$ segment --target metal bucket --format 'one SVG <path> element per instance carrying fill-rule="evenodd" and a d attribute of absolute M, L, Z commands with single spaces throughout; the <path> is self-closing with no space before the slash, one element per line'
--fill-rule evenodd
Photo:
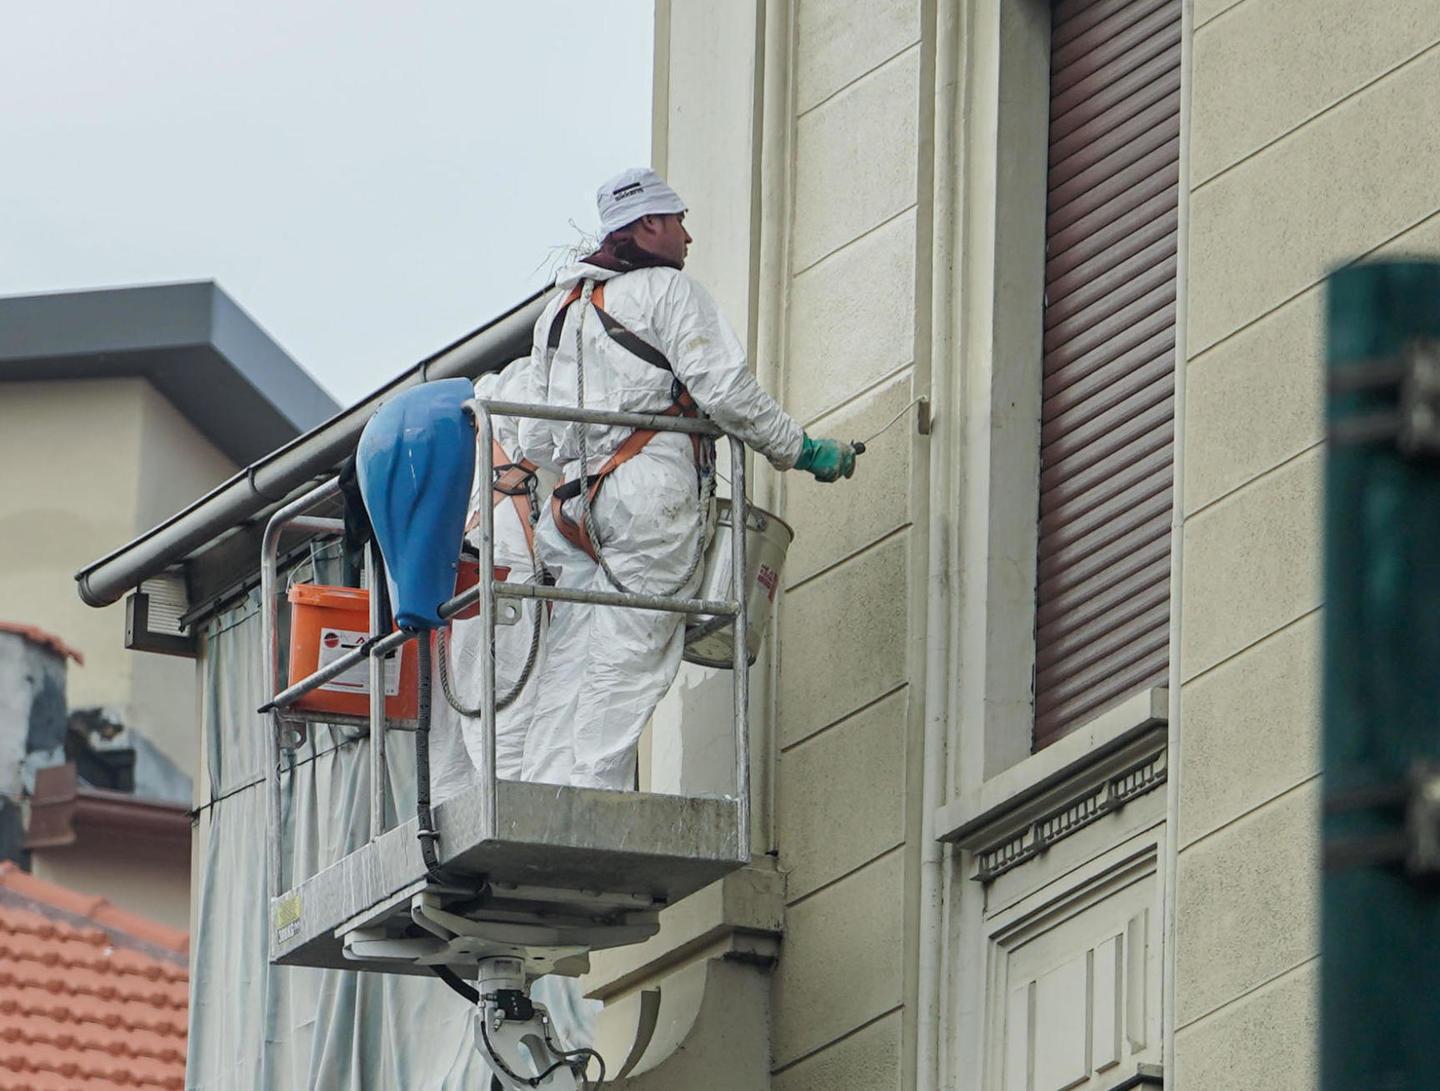
<path fill-rule="evenodd" d="M 748 579 L 742 583 L 742 593 L 747 594 L 748 662 L 754 664 L 770 618 L 783 564 L 794 533 L 790 526 L 769 512 L 749 505 L 747 512 L 747 551 Z M 714 533 L 705 553 L 703 574 L 697 598 L 728 599 L 731 595 L 733 517 L 730 499 L 716 498 L 715 503 Z M 697 615 L 686 625 L 684 660 L 699 665 L 728 669 L 733 668 L 733 635 L 731 618 Z"/>

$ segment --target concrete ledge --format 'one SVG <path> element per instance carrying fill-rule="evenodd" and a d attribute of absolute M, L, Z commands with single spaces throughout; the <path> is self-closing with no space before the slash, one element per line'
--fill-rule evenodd
<path fill-rule="evenodd" d="M 605 1084 L 634 1091 L 758 1091 L 769 1086 L 769 976 L 752 966 L 723 958 L 711 958 L 688 965 L 656 987 L 626 1001 L 638 1010 L 635 1000 L 644 1000 L 643 1036 L 631 1039 L 630 1049 L 616 1048 L 621 1042 L 606 1035 L 609 1007 L 602 1015 L 596 1045 L 618 1062 Z"/>
<path fill-rule="evenodd" d="M 700 1091 L 767 1087 L 770 1064 L 770 969 L 778 957 L 784 907 L 784 880 L 770 858 L 763 857 L 661 913 L 660 933 L 644 944 L 591 953 L 591 972 L 581 979 L 587 997 L 606 1001 L 596 1023 L 594 1044 L 611 1066 L 608 1083 L 633 1090 L 683 1087 Z"/>
<path fill-rule="evenodd" d="M 662 911 L 658 935 L 642 944 L 592 952 L 590 972 L 581 979 L 585 996 L 611 1003 L 642 986 L 678 968 L 715 953 L 745 954 L 772 961 L 784 919 L 784 879 L 768 856 L 756 856 L 751 864 Z"/>
<path fill-rule="evenodd" d="M 1021 761 L 941 807 L 935 817 L 936 839 L 969 848 L 992 840 L 1033 817 L 1033 812 L 1045 809 L 1068 784 L 1110 758 L 1158 735 L 1163 746 L 1164 728 L 1168 721 L 1168 689 L 1156 686 L 1130 698 L 1096 718 L 1087 725 Z"/>

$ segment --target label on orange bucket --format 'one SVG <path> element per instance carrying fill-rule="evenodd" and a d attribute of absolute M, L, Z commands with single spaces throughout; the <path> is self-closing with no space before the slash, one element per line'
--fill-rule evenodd
<path fill-rule="evenodd" d="M 322 668 L 361 645 L 369 637 L 367 632 L 328 628 L 321 628 L 317 669 Z M 367 662 L 361 661 L 318 689 L 337 692 L 369 694 L 369 668 Z M 399 657 L 394 651 L 384 657 L 384 688 L 386 697 L 398 696 L 400 667 Z"/>

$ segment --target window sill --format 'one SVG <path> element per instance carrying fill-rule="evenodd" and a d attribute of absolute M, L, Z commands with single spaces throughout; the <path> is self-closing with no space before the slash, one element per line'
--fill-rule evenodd
<path fill-rule="evenodd" d="M 1094 792 L 1108 777 L 1164 752 L 1168 709 L 1168 690 L 1157 686 L 1133 696 L 1082 727 L 941 807 L 935 815 L 936 839 L 974 850 L 986 848 L 1020 831 L 1040 817 Z M 1158 786 L 1153 777 L 1145 786 Z M 1162 767 L 1157 776 L 1163 781 Z"/>

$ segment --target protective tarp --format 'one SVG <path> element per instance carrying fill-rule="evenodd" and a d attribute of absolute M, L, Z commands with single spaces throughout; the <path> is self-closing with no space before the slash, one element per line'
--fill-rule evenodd
<path fill-rule="evenodd" d="M 266 762 L 269 719 L 255 712 L 263 691 L 259 593 L 211 620 L 201 642 L 201 720 L 207 774 L 202 777 L 194 887 L 188 1087 L 207 1091 L 237 1091 L 237 1089 L 490 1089 L 490 1073 L 473 1045 L 472 1007 L 437 979 L 268 965 L 269 900 L 266 891 Z M 282 843 L 287 858 L 287 884 L 320 870 L 369 838 L 369 742 L 356 727 L 313 725 L 306 744 L 285 763 Z M 535 984 L 534 998 L 547 1004 L 570 1045 L 587 1036 L 591 1005 L 579 1000 L 574 983 L 548 978 Z M 414 800 L 413 734 L 391 732 L 386 755 L 394 800 L 397 797 L 399 814 L 412 814 Z M 445 706 L 437 691 L 434 748 L 438 779 L 443 774 L 464 776 L 469 768 L 453 717 L 439 714 Z M 394 824 L 397 803 L 391 802 L 388 823 Z M 332 566 L 321 567 L 322 577 L 334 577 Z"/>

